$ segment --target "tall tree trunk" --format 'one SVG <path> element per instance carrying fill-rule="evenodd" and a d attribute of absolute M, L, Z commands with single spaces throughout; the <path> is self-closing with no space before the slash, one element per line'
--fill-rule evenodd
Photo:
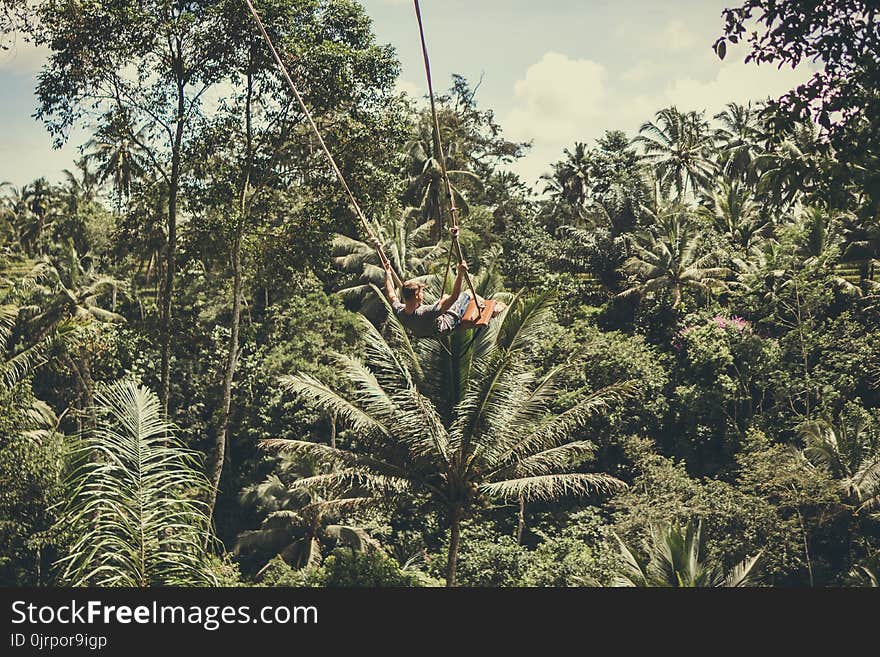
<path fill-rule="evenodd" d="M 332 449 L 336 449 L 337 425 L 337 414 L 334 410 L 331 414 L 329 423 L 330 425 L 330 446 Z"/>
<path fill-rule="evenodd" d="M 522 536 L 525 526 L 525 498 L 520 496 L 519 503 L 519 509 L 518 522 L 516 536 L 516 540 L 518 545 L 522 545 Z"/>
<path fill-rule="evenodd" d="M 181 151 L 184 128 L 185 95 L 183 81 L 179 78 L 177 88 L 177 116 L 174 139 L 172 147 L 172 161 L 169 185 L 166 257 L 166 268 L 164 282 L 162 288 L 162 301 L 160 321 L 161 325 L 161 401 L 163 414 L 168 416 L 170 388 L 171 315 L 174 279 L 176 268 L 176 241 L 177 205 L 181 163 Z"/>
<path fill-rule="evenodd" d="M 232 258 L 233 263 L 233 302 L 230 339 L 224 375 L 222 399 L 222 424 L 217 436 L 213 464 L 210 475 L 210 480 L 212 485 L 209 503 L 209 514 L 213 515 L 219 490 L 220 481 L 226 455 L 226 448 L 230 437 L 232 386 L 238 358 L 238 347 L 240 320 L 242 278 L 241 271 L 240 244 L 241 240 L 240 235 L 235 235 Z"/>
<path fill-rule="evenodd" d="M 806 563 L 809 579 L 809 584 L 811 588 L 814 586 L 814 579 L 810 553 L 807 530 L 803 516 L 799 508 L 796 507 L 795 510 L 797 514 L 802 534 Z"/>
<path fill-rule="evenodd" d="M 224 377 L 222 397 L 222 421 L 215 448 L 214 461 L 210 476 L 212 486 L 209 504 L 209 515 L 213 516 L 219 489 L 227 448 L 230 438 L 232 387 L 238 359 L 242 293 L 242 276 L 241 255 L 242 233 L 247 213 L 248 190 L 250 183 L 253 156 L 252 115 L 253 76 L 250 64 L 253 58 L 253 47 L 252 45 L 247 73 L 247 90 L 245 106 L 246 142 L 245 168 L 232 248 L 233 288 L 231 327 Z"/>
<path fill-rule="evenodd" d="M 446 587 L 454 587 L 456 579 L 457 559 L 460 542 L 460 527 L 462 515 L 462 509 L 459 507 L 453 507 L 450 511 L 450 540 L 448 552 Z"/>

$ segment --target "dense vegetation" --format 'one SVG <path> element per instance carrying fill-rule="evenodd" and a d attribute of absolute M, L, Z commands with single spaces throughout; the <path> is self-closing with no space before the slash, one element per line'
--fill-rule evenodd
<path fill-rule="evenodd" d="M 439 102 L 441 132 L 463 225 L 462 243 L 480 293 L 505 299 L 511 308 L 488 328 L 439 339 L 411 339 L 383 302 L 381 264 L 350 211 L 305 122 L 238 1 L 154 2 L 5 4 L 3 23 L 51 49 L 37 86 L 38 114 L 59 143 L 76 124 L 93 130 L 76 167 L 58 185 L 41 178 L 19 188 L 4 184 L 0 209 L 0 581 L 4 585 L 96 585 L 503 586 L 878 585 L 880 554 L 880 190 L 877 184 L 877 49 L 852 43 L 876 43 L 878 26 L 871 3 L 750 2 L 728 12 L 718 55 L 751 28 L 754 59 L 790 63 L 818 55 L 825 72 L 783 100 L 728 107 L 715 116 L 684 108 L 660 107 L 635 136 L 611 129 L 593 145 L 575 141 L 534 190 L 506 169 L 529 149 L 506 139 L 491 110 L 480 107 L 468 82 L 458 76 Z M 334 153 L 403 279 L 418 277 L 440 294 L 447 260 L 446 201 L 429 111 L 392 89 L 399 69 L 392 48 L 377 43 L 362 7 L 348 0 L 268 0 L 258 3 Z"/>

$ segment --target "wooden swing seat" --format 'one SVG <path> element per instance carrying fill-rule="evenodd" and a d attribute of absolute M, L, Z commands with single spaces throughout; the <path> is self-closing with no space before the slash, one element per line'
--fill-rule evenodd
<path fill-rule="evenodd" d="M 469 329 L 488 325 L 493 315 L 497 301 L 491 300 L 484 300 L 484 306 L 481 312 L 478 307 L 475 299 L 471 299 L 466 309 L 458 328 L 461 329 Z"/>

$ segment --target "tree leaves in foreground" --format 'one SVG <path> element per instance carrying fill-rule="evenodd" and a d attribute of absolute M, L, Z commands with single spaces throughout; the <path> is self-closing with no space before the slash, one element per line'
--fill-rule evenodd
<path fill-rule="evenodd" d="M 658 525 L 653 529 L 647 559 L 639 559 L 633 550 L 619 539 L 621 555 L 624 564 L 616 585 L 643 587 L 735 587 L 754 586 L 757 582 L 757 566 L 760 554 L 745 559 L 726 573 L 719 563 L 703 558 L 702 522 L 690 520 L 684 529 L 673 523 Z"/>
<path fill-rule="evenodd" d="M 205 496 L 208 482 L 202 473 L 195 453 L 181 447 L 174 435 L 174 428 L 162 415 L 158 398 L 150 390 L 130 382 L 117 382 L 96 396 L 98 422 L 96 428 L 85 435 L 71 456 L 76 466 L 66 483 L 68 503 L 60 522 L 74 533 L 75 539 L 68 555 L 57 562 L 60 582 L 67 585 L 124 586 L 181 585 L 210 585 L 212 581 L 207 569 L 208 547 L 212 541 L 207 507 L 200 499 Z"/>

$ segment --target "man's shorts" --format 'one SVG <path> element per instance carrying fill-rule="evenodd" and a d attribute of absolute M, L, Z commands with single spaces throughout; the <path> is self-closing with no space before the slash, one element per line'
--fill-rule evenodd
<path fill-rule="evenodd" d="M 454 330 L 460 323 L 466 311 L 471 299 L 470 293 L 464 290 L 450 308 L 450 309 L 438 317 L 436 321 L 436 327 L 439 335 L 444 335 Z"/>

